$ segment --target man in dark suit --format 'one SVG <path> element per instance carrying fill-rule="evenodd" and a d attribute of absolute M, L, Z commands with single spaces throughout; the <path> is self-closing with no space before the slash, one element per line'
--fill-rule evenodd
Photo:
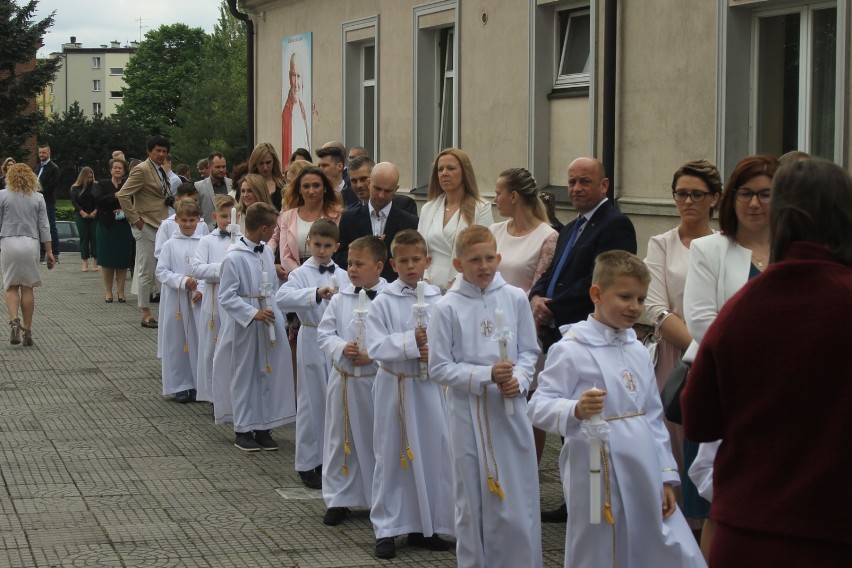
<path fill-rule="evenodd" d="M 33 169 L 39 180 L 46 207 L 52 244 L 51 246 L 56 265 L 59 263 L 59 244 L 57 227 L 56 222 L 56 194 L 60 181 L 60 169 L 51 159 L 51 151 L 48 145 L 38 146 L 38 152 L 39 162 Z M 44 261 L 45 253 L 42 246 L 41 255 L 41 260 Z"/>
<path fill-rule="evenodd" d="M 614 204 L 606 197 L 609 183 L 600 160 L 585 157 L 576 159 L 568 167 L 568 195 L 579 216 L 560 230 L 554 256 L 550 266 L 532 288 L 529 295 L 534 318 L 545 350 L 562 337 L 558 327 L 584 320 L 595 310 L 589 295 L 595 258 L 600 254 L 609 250 L 625 250 L 635 254 L 637 250 L 635 230 L 630 220 L 615 208 Z M 541 513 L 542 522 L 565 522 L 568 514 L 564 502 L 558 509 Z"/>
<path fill-rule="evenodd" d="M 372 169 L 376 164 L 370 157 L 361 155 L 355 157 L 349 162 L 350 178 L 351 187 L 358 199 L 358 201 L 347 207 L 356 209 L 367 203 L 370 197 L 370 186 Z M 393 199 L 393 206 L 408 212 L 413 215 L 417 216 L 418 212 L 416 202 L 409 196 L 395 192 Z"/>
<path fill-rule="evenodd" d="M 333 258 L 338 265 L 346 268 L 348 259 L 348 246 L 354 240 L 362 236 L 375 235 L 382 238 L 387 249 L 389 260 L 391 256 L 390 245 L 397 232 L 406 229 L 417 229 L 418 217 L 405 211 L 393 203 L 393 198 L 399 186 L 399 171 L 393 163 L 381 162 L 374 167 L 370 176 L 370 199 L 358 208 L 350 208 L 344 211 L 339 225 L 340 233 L 340 246 Z M 381 275 L 389 282 L 395 280 L 397 275 L 387 261 Z"/>

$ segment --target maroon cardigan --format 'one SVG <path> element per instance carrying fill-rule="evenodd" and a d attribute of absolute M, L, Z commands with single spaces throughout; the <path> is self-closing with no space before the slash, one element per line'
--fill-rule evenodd
<path fill-rule="evenodd" d="M 852 543 L 852 490 L 849 483 L 852 472 L 852 351 L 849 340 L 852 323 L 852 271 L 825 248 L 807 243 L 793 243 L 784 261 L 771 264 L 763 274 L 753 279 L 728 301 L 704 338 L 681 397 L 686 438 L 704 443 L 722 439 L 714 467 L 714 498 L 710 514 L 714 519 L 740 529 L 841 543 Z"/>

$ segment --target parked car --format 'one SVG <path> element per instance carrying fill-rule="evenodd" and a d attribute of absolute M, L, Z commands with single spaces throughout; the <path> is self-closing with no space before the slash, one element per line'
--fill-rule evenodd
<path fill-rule="evenodd" d="M 56 221 L 60 252 L 80 252 L 80 241 L 76 223 L 69 221 L 60 221 Z"/>

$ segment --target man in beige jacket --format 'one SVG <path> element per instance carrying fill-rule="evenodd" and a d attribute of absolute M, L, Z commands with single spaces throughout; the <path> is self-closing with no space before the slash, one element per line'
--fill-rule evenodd
<path fill-rule="evenodd" d="M 129 223 L 136 242 L 136 269 L 138 273 L 138 305 L 142 310 L 142 327 L 157 328 L 157 321 L 153 318 L 150 308 L 150 295 L 155 279 L 156 260 L 154 256 L 154 248 L 157 230 L 162 221 L 168 217 L 168 210 L 164 199 L 169 193 L 169 181 L 163 165 L 170 150 L 170 141 L 162 136 L 152 136 L 147 142 L 148 159 L 134 167 L 125 183 L 116 196 Z"/>

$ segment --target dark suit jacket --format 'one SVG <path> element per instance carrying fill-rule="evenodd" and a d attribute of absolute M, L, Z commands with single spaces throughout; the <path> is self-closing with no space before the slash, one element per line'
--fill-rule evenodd
<path fill-rule="evenodd" d="M 634 254 L 638 251 L 635 230 L 630 220 L 615 208 L 611 201 L 607 200 L 595 212 L 571 250 L 561 273 L 554 274 L 556 267 L 577 220 L 572 221 L 560 231 L 553 260 L 550 266 L 531 289 L 530 296 L 545 296 L 549 284 L 552 278 L 558 279 L 549 308 L 554 313 L 555 331 L 549 339 L 558 339 L 558 326 L 583 321 L 595 309 L 589 295 L 595 258 L 601 253 L 611 250 L 625 250 Z"/>
<path fill-rule="evenodd" d="M 359 205 L 360 201 L 357 196 L 355 192 L 347 181 L 344 187 L 341 191 L 341 193 L 344 203 L 344 207 L 348 208 Z"/>
<path fill-rule="evenodd" d="M 39 181 L 42 187 L 42 193 L 46 203 L 56 202 L 56 192 L 58 188 L 60 180 L 60 169 L 51 158 L 45 166 Z M 33 167 L 33 172 L 38 176 L 40 163 Z"/>
<path fill-rule="evenodd" d="M 350 243 L 360 237 L 373 234 L 372 225 L 368 206 L 365 204 L 360 207 L 347 209 L 343 213 L 339 224 L 340 238 L 339 236 L 340 246 L 337 253 L 333 256 L 333 260 L 340 266 L 345 268 L 348 264 L 348 248 Z M 391 256 L 390 246 L 396 233 L 405 229 L 417 229 L 418 223 L 418 217 L 407 212 L 393 204 L 388 216 L 384 233 L 384 242 L 386 246 L 388 260 Z M 381 275 L 389 282 L 396 280 L 397 276 L 387 260 Z"/>
<path fill-rule="evenodd" d="M 399 208 L 413 215 L 418 216 L 418 211 L 416 201 L 407 195 L 396 193 L 393 199 L 393 205 L 392 210 L 395 208 Z M 359 200 L 357 202 L 347 206 L 347 208 L 359 209 L 362 204 Z"/>

